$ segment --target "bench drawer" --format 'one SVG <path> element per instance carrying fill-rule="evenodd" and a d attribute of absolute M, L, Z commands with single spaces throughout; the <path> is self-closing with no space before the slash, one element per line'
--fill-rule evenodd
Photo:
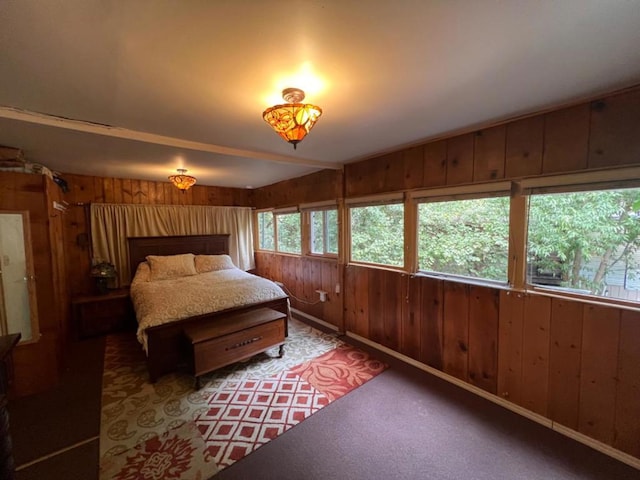
<path fill-rule="evenodd" d="M 194 362 L 194 372 L 196 377 L 235 362 L 244 360 L 254 355 L 270 348 L 285 343 L 285 318 L 277 320 L 216 338 L 209 339 L 193 344 Z"/>

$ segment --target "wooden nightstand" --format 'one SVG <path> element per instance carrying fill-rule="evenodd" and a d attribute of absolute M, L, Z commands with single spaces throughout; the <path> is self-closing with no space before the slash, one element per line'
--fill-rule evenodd
<path fill-rule="evenodd" d="M 132 325 L 134 316 L 128 289 L 109 290 L 108 294 L 80 296 L 72 298 L 72 311 L 77 337 L 81 339 L 122 330 Z"/>

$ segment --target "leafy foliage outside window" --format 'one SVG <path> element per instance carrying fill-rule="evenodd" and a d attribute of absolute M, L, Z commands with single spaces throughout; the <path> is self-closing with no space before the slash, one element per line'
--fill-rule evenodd
<path fill-rule="evenodd" d="M 418 261 L 420 270 L 451 274 L 500 281 L 507 281 L 509 218 L 509 197 L 495 197 L 441 202 L 422 203 L 418 205 Z"/>
<path fill-rule="evenodd" d="M 396 266 L 404 266 L 404 204 L 386 204 L 373 206 L 355 207 L 350 207 L 351 229 L 351 260 L 372 263 Z"/>
<path fill-rule="evenodd" d="M 274 250 L 274 224 L 273 213 L 269 211 L 270 212 L 259 212 L 257 216 L 258 222 L 258 227 L 259 249 L 266 250 Z"/>
<path fill-rule="evenodd" d="M 338 254 L 338 232 L 337 209 L 310 211 L 311 225 L 311 252 L 317 254 Z"/>
<path fill-rule="evenodd" d="M 277 239 L 277 251 L 281 252 L 301 254 L 301 238 L 300 213 L 290 213 L 288 214 L 279 214 L 275 215 L 276 219 Z"/>
<path fill-rule="evenodd" d="M 528 240 L 528 279 L 530 283 L 555 287 L 596 295 L 635 299 L 640 298 L 635 291 L 640 290 L 640 188 L 599 191 L 536 195 L 530 196 Z"/>

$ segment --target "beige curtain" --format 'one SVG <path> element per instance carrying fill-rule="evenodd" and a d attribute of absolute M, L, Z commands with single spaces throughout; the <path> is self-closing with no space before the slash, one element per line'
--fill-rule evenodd
<path fill-rule="evenodd" d="M 247 207 L 221 207 L 199 206 L 156 205 L 106 204 L 91 204 L 91 229 L 93 256 L 96 261 L 108 261 L 114 264 L 118 273 L 118 282 L 120 286 L 129 285 L 131 276 L 128 261 L 127 237 L 215 234 L 230 233 L 229 253 L 235 265 L 245 271 L 255 267 L 252 230 L 252 210 Z"/>

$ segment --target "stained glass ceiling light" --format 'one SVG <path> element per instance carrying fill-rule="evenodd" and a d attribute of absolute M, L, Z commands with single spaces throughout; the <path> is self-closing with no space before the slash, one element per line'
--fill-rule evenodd
<path fill-rule="evenodd" d="M 173 184 L 175 186 L 184 193 L 191 187 L 196 183 L 196 178 L 192 176 L 186 175 L 187 169 L 177 169 L 178 174 L 169 176 L 168 178 Z"/>
<path fill-rule="evenodd" d="M 297 145 L 310 131 L 318 119 L 322 114 L 322 109 L 314 105 L 301 103 L 305 96 L 302 90 L 295 88 L 288 88 L 282 91 L 283 98 L 287 103 L 270 107 L 263 112 L 263 119 L 286 141 L 293 144 L 295 150 Z"/>

